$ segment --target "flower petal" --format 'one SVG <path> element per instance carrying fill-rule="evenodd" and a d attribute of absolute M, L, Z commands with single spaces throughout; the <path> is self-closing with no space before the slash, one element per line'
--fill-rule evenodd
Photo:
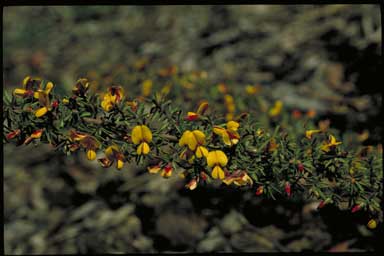
<path fill-rule="evenodd" d="M 124 162 L 122 160 L 118 159 L 116 164 L 116 168 L 119 170 L 123 168 Z"/>
<path fill-rule="evenodd" d="M 96 159 L 96 152 L 93 150 L 91 149 L 86 152 L 87 158 L 87 159 L 91 161 Z"/>
<path fill-rule="evenodd" d="M 53 88 L 54 86 L 55 85 L 51 82 L 49 82 L 46 84 L 45 93 L 48 94 L 49 94 Z"/>
<path fill-rule="evenodd" d="M 192 132 L 194 137 L 195 137 L 195 139 L 199 145 L 201 145 L 205 144 L 205 135 L 202 131 L 198 130 L 195 130 Z"/>
<path fill-rule="evenodd" d="M 16 95 L 23 96 L 24 96 L 24 94 L 28 91 L 24 89 L 15 89 L 13 93 Z"/>
<path fill-rule="evenodd" d="M 208 151 L 205 147 L 201 146 L 198 146 L 196 150 L 196 154 L 197 158 L 201 158 L 202 156 L 206 157 L 208 155 Z"/>
<path fill-rule="evenodd" d="M 188 144 L 188 140 L 189 134 L 192 132 L 188 130 L 186 130 L 182 135 L 179 141 L 179 146 L 183 146 Z"/>
<path fill-rule="evenodd" d="M 48 108 L 47 107 L 43 107 L 35 111 L 35 116 L 39 118 L 39 117 L 43 116 L 48 112 Z"/>
<path fill-rule="evenodd" d="M 228 130 L 230 131 L 234 131 L 233 132 L 237 130 L 239 128 L 240 124 L 238 122 L 232 121 L 228 121 L 226 125 Z"/>
<path fill-rule="evenodd" d="M 221 179 L 222 181 L 225 177 L 224 171 L 222 170 L 220 166 L 216 165 L 213 169 L 212 174 L 212 178 L 217 179 Z"/>
<path fill-rule="evenodd" d="M 218 135 L 221 136 L 226 133 L 226 129 L 222 128 L 223 127 L 214 126 L 213 128 L 213 132 Z"/>
<path fill-rule="evenodd" d="M 135 144 L 139 144 L 141 141 L 143 137 L 142 135 L 142 131 L 141 126 L 135 126 L 132 131 L 131 134 L 131 138 L 133 143 Z"/>
<path fill-rule="evenodd" d="M 145 142 L 142 142 L 137 149 L 137 154 L 141 155 L 142 154 L 148 154 L 150 150 L 150 149 L 149 145 Z"/>
<path fill-rule="evenodd" d="M 141 125 L 142 139 L 149 143 L 150 142 L 152 141 L 152 133 L 150 129 L 145 125 Z"/>
<path fill-rule="evenodd" d="M 227 165 L 228 161 L 228 159 L 226 155 L 225 155 L 223 151 L 218 150 L 217 152 L 216 150 L 216 155 L 218 163 L 222 166 L 223 166 L 223 167 Z"/>

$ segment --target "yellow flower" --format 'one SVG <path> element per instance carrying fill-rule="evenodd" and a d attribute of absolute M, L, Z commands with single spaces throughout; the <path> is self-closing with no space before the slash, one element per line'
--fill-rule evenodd
<path fill-rule="evenodd" d="M 161 176 L 165 178 L 169 178 L 172 174 L 173 170 L 173 168 L 171 164 L 168 164 L 162 169 Z"/>
<path fill-rule="evenodd" d="M 213 169 L 211 175 L 214 179 L 219 179 L 223 180 L 225 178 L 225 174 L 221 167 L 223 167 L 227 165 L 228 161 L 228 159 L 224 152 L 219 150 L 215 150 L 217 151 L 212 151 L 208 153 L 207 159 L 207 163 L 208 167 L 213 167 Z"/>
<path fill-rule="evenodd" d="M 203 101 L 199 106 L 196 112 L 189 112 L 187 113 L 187 117 L 185 119 L 189 121 L 193 121 L 197 119 L 202 115 L 204 114 L 208 107 L 208 103 L 207 101 Z"/>
<path fill-rule="evenodd" d="M 204 146 L 206 142 L 205 139 L 205 134 L 199 130 L 190 131 L 188 130 L 183 133 L 183 134 L 179 141 L 179 145 L 182 146 L 188 146 L 189 151 L 194 151 L 197 158 L 201 158 L 204 156 L 206 157 L 208 154 L 208 150 Z"/>
<path fill-rule="evenodd" d="M 106 148 L 105 153 L 106 157 L 97 160 L 101 163 L 102 167 L 106 168 L 110 167 L 113 163 L 115 160 L 116 162 L 116 167 L 118 170 L 122 169 L 125 161 L 124 158 L 124 156 L 120 151 L 117 145 L 113 145 Z"/>
<path fill-rule="evenodd" d="M 246 93 L 249 95 L 254 95 L 260 92 L 261 90 L 261 86 L 259 85 L 251 86 L 253 85 L 247 85 L 245 88 Z"/>
<path fill-rule="evenodd" d="M 86 149 L 86 153 L 88 160 L 92 160 L 96 159 L 96 150 L 100 147 L 100 143 L 93 137 L 91 135 L 75 131 L 76 130 L 70 130 L 70 132 L 69 137 L 71 141 L 75 143 L 71 145 L 72 151 L 78 149 L 80 145 Z M 76 143 L 81 143 L 79 144 Z"/>
<path fill-rule="evenodd" d="M 270 109 L 269 114 L 271 117 L 275 117 L 279 115 L 281 113 L 283 105 L 282 101 L 278 100 L 277 100 L 272 108 Z"/>
<path fill-rule="evenodd" d="M 142 96 L 147 97 L 150 95 L 152 88 L 153 85 L 152 80 L 146 79 L 148 80 L 143 81 L 142 86 Z"/>
<path fill-rule="evenodd" d="M 376 220 L 372 219 L 367 223 L 368 228 L 373 229 L 375 229 L 377 227 L 377 223 Z"/>
<path fill-rule="evenodd" d="M 158 164 L 154 166 L 151 166 L 147 167 L 148 172 L 152 174 L 154 174 L 158 173 L 161 169 L 160 165 Z"/>
<path fill-rule="evenodd" d="M 317 133 L 321 133 L 323 131 L 319 130 L 307 130 L 305 133 L 306 138 L 311 139 L 312 139 L 312 135 Z"/>
<path fill-rule="evenodd" d="M 233 113 L 235 111 L 235 107 L 234 100 L 232 96 L 228 94 L 227 93 L 224 97 L 225 105 L 227 109 L 227 110 L 229 113 Z"/>
<path fill-rule="evenodd" d="M 81 146 L 87 150 L 86 153 L 88 160 L 92 160 L 91 161 L 96 159 L 96 151 L 99 147 L 100 149 L 100 143 L 93 137 L 89 135 L 87 135 L 79 141 Z"/>
<path fill-rule="evenodd" d="M 121 102 L 123 97 L 124 97 L 124 92 L 121 86 L 112 86 L 108 88 L 108 91 L 105 95 L 104 93 L 103 99 L 101 103 L 101 107 L 107 112 L 111 111 L 115 105 Z"/>
<path fill-rule="evenodd" d="M 160 94 L 165 96 L 165 95 L 169 94 L 170 91 L 172 87 L 172 84 L 170 83 L 165 84 L 162 88 L 161 87 Z"/>
<path fill-rule="evenodd" d="M 87 154 L 87 159 L 91 161 L 96 159 L 96 153 L 93 149 L 89 149 L 88 151 L 87 149 L 86 156 Z"/>
<path fill-rule="evenodd" d="M 329 137 L 329 143 L 326 143 L 322 145 L 321 150 L 326 151 L 324 152 L 329 152 L 330 150 L 334 148 L 338 145 L 342 143 L 343 142 L 337 142 L 335 137 L 331 135 Z"/>
<path fill-rule="evenodd" d="M 15 95 L 24 97 L 33 96 L 34 96 L 37 100 L 38 96 L 36 93 L 37 90 L 41 89 L 41 82 L 42 82 L 40 78 L 32 78 L 29 76 L 28 76 L 23 79 L 22 88 L 18 88 L 14 90 L 14 93 Z"/>
<path fill-rule="evenodd" d="M 34 93 L 34 96 L 38 95 L 37 96 L 38 100 L 39 98 L 39 103 L 42 107 L 36 110 L 35 112 L 35 116 L 39 118 L 39 117 L 44 116 L 47 112 L 51 110 L 51 107 L 49 98 L 49 94 L 52 89 L 54 86 L 52 82 L 47 82 L 45 90 L 44 90 L 39 89 L 38 91 Z"/>
<path fill-rule="evenodd" d="M 236 171 L 232 174 L 226 177 L 223 181 L 225 184 L 229 185 L 232 183 L 233 183 L 238 186 L 241 186 L 249 184 L 251 186 L 253 185 L 253 181 L 248 175 L 245 171 L 241 171 L 240 170 Z"/>
<path fill-rule="evenodd" d="M 137 149 L 137 154 L 139 155 L 144 154 L 148 154 L 150 150 L 149 144 L 152 140 L 152 133 L 150 129 L 145 125 L 138 125 L 133 128 L 131 135 L 132 141 L 135 145 L 139 144 L 139 145 Z"/>
<path fill-rule="evenodd" d="M 237 144 L 240 138 L 240 136 L 238 132 L 237 131 L 240 125 L 238 122 L 232 121 L 230 121 L 226 123 L 226 129 L 216 126 L 213 127 L 213 132 L 218 135 L 222 137 L 223 140 L 226 145 L 231 146 Z"/>
<path fill-rule="evenodd" d="M 77 80 L 75 85 L 72 90 L 73 93 L 78 96 L 84 96 L 87 91 L 89 88 L 90 84 L 86 78 L 81 78 Z"/>

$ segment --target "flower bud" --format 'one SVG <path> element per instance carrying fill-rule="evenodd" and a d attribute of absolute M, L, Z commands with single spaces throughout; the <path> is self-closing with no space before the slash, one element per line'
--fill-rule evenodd
<path fill-rule="evenodd" d="M 303 172 L 304 170 L 304 165 L 302 163 L 298 163 L 297 167 L 299 172 Z"/>
<path fill-rule="evenodd" d="M 289 182 L 286 182 L 285 187 L 285 191 L 288 197 L 292 196 L 291 195 L 291 186 Z"/>
<path fill-rule="evenodd" d="M 6 137 L 8 140 L 12 139 L 17 136 L 22 132 L 20 131 L 22 130 L 19 129 L 15 130 L 7 134 Z"/>
<path fill-rule="evenodd" d="M 377 223 L 376 220 L 372 219 L 367 223 L 367 227 L 371 229 L 375 229 L 377 227 Z"/>
<path fill-rule="evenodd" d="M 264 189 L 263 190 L 263 186 L 259 186 L 257 189 L 255 194 L 258 196 L 262 194 Z"/>
<path fill-rule="evenodd" d="M 360 204 L 355 205 L 352 209 L 351 212 L 354 213 L 360 210 L 362 209 L 360 208 L 364 205 Z"/>

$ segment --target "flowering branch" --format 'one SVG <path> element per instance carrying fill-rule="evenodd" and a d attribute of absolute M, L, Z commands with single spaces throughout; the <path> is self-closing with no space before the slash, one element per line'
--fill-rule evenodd
<path fill-rule="evenodd" d="M 213 183 L 238 186 L 254 190 L 256 196 L 265 196 L 271 198 L 288 198 L 299 195 L 309 200 L 319 200 L 319 209 L 331 204 L 345 210 L 349 208 L 352 213 L 364 210 L 369 218 L 369 228 L 376 227 L 376 221 L 382 222 L 382 212 L 380 208 L 383 181 L 380 150 L 367 147 L 358 152 L 348 152 L 343 149 L 343 144 L 324 127 L 308 131 L 298 136 L 291 136 L 286 128 L 277 126 L 272 134 L 260 126 L 252 115 L 246 113 L 235 118 L 233 98 L 226 94 L 225 100 L 228 110 L 226 119 L 215 114 L 209 107 L 208 101 L 202 101 L 195 111 L 190 111 L 185 114 L 178 108 L 173 107 L 161 92 L 148 99 L 150 88 L 146 90 L 145 96 L 130 100 L 126 97 L 122 86 L 110 86 L 106 93 L 99 95 L 88 92 L 90 83 L 84 78 L 78 80 L 73 88 L 71 97 L 64 97 L 54 94 L 54 84 L 37 78 L 25 77 L 22 88 L 15 89 L 12 96 L 5 95 L 3 108 L 4 142 L 15 141 L 17 145 L 33 143 L 48 143 L 69 155 L 77 151 L 84 151 L 88 160 L 97 160 L 103 168 L 109 168 L 114 165 L 120 171 L 128 161 L 143 165 L 143 160 L 150 160 L 155 164 L 147 167 L 148 173 L 159 173 L 162 177 L 167 178 L 177 171 L 186 181 L 186 188 L 192 190 L 200 185 Z M 277 101 L 273 107 L 267 112 L 271 120 L 275 123 L 284 106 L 281 101 Z M 152 87 L 151 83 L 145 80 L 146 87 Z"/>

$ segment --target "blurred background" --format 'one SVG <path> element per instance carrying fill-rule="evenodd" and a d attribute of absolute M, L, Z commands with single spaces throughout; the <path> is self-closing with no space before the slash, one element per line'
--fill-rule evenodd
<path fill-rule="evenodd" d="M 234 96 L 240 95 L 246 85 L 260 85 L 269 100 L 281 99 L 288 109 L 315 110 L 318 120 L 327 117 L 342 136 L 355 137 L 364 134 L 363 145 L 378 145 L 381 141 L 381 94 L 379 89 L 382 84 L 381 21 L 379 5 L 256 5 L 255 6 L 140 6 L 5 7 L 3 19 L 3 88 L 8 91 L 20 86 L 26 75 L 38 76 L 56 83 L 55 92 L 64 94 L 69 93 L 76 80 L 81 77 L 89 77 L 95 90 L 103 91 L 112 83 L 123 84 L 129 97 L 139 96 L 141 80 L 175 65 L 179 73 L 205 72 L 205 87 L 195 91 L 188 82 L 168 95 L 176 105 L 190 112 L 205 93 L 213 94 L 217 84 L 225 83 Z M 103 169 L 95 162 L 88 162 L 82 154 L 67 157 L 47 146 L 30 146 L 16 148 L 13 144 L 4 145 L 4 217 L 5 253 L 10 254 L 43 253 L 164 252 L 177 251 L 200 252 L 222 251 L 229 252 L 330 250 L 371 251 L 378 248 L 378 238 L 382 230 L 367 230 L 365 220 L 329 206 L 320 212 L 313 209 L 318 205 L 297 200 L 275 201 L 256 198 L 253 192 L 234 188 L 221 189 L 199 186 L 195 191 L 187 191 L 182 180 L 175 175 L 167 180 L 147 174 L 144 167 L 131 166 L 120 172 L 113 169 Z M 239 112 L 248 110 L 239 97 L 237 105 Z M 179 97 L 184 89 L 191 89 L 190 95 Z M 154 89 L 161 89 L 163 80 L 154 83 Z"/>

